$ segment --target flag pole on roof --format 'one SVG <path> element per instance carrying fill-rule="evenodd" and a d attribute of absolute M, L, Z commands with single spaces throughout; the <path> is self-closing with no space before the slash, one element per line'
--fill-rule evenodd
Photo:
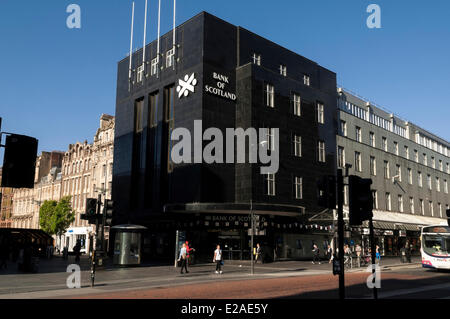
<path fill-rule="evenodd" d="M 158 9 L 158 27 L 157 44 L 157 65 L 158 69 L 157 72 L 157 76 L 159 76 L 159 68 L 160 56 L 160 24 L 161 6 L 161 0 L 159 0 Z"/>
<path fill-rule="evenodd" d="M 144 28 L 143 45 L 143 54 L 142 65 L 144 74 L 145 74 L 145 70 L 146 58 L 145 54 L 146 50 L 146 38 L 147 20 L 147 16 L 148 0 L 145 0 L 145 13 Z"/>
<path fill-rule="evenodd" d="M 132 7 L 132 15 L 131 30 L 130 49 L 130 54 L 129 59 L 130 57 L 129 64 L 129 92 L 131 88 L 132 69 L 132 58 L 133 40 L 134 22 L 134 12 L 135 4 L 133 0 Z"/>
<path fill-rule="evenodd" d="M 174 0 L 173 13 L 173 60 L 174 58 L 173 65 L 173 69 L 175 69 L 176 53 L 176 0 Z"/>

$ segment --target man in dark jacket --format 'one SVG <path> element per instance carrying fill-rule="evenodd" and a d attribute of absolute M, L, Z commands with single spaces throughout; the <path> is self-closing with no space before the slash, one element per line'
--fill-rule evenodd
<path fill-rule="evenodd" d="M 314 265 L 317 260 L 319 264 L 321 264 L 320 259 L 320 251 L 317 245 L 315 243 L 313 246 L 312 252 L 313 250 L 313 262 L 312 262 Z"/>

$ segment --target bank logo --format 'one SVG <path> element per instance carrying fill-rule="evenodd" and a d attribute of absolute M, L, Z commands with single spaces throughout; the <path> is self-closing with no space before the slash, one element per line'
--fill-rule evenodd
<path fill-rule="evenodd" d="M 186 97 L 188 96 L 190 92 L 194 94 L 195 88 L 197 84 L 197 79 L 195 79 L 195 75 L 193 72 L 191 76 L 187 75 L 185 75 L 184 80 L 179 79 L 179 84 L 176 89 L 178 93 L 178 98 Z"/>

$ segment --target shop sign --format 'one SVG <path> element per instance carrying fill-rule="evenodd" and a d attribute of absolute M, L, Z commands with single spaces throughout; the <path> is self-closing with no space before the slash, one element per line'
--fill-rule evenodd
<path fill-rule="evenodd" d="M 399 230 L 399 237 L 406 237 L 406 231 L 402 230 Z"/>
<path fill-rule="evenodd" d="M 365 235 L 369 235 L 370 233 L 370 229 L 366 228 L 363 229 L 363 234 Z"/>
<path fill-rule="evenodd" d="M 384 233 L 385 236 L 393 236 L 394 234 L 392 230 L 385 230 Z"/>

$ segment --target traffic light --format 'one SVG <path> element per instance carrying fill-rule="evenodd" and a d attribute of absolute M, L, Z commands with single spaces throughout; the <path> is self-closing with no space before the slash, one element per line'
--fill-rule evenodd
<path fill-rule="evenodd" d="M 38 140 L 28 136 L 13 134 L 6 136 L 5 152 L 2 173 L 2 187 L 21 188 L 34 188 L 35 169 L 37 153 Z"/>
<path fill-rule="evenodd" d="M 357 176 L 349 176 L 349 224 L 353 226 L 361 225 L 363 221 L 370 219 L 372 217 L 373 201 L 371 188 L 372 180 L 370 179 L 364 179 Z"/>
<path fill-rule="evenodd" d="M 447 219 L 447 223 L 449 227 L 450 225 L 450 209 L 447 209 L 446 211 Z"/>
<path fill-rule="evenodd" d="M 336 177 L 332 175 L 323 176 L 317 183 L 318 197 L 318 206 L 331 209 L 336 209 Z"/>
<path fill-rule="evenodd" d="M 93 198 L 87 198 L 86 201 L 86 215 L 91 216 L 92 216 L 96 215 L 97 211 L 97 199 Z"/>
<path fill-rule="evenodd" d="M 81 214 L 80 218 L 84 220 L 88 220 L 90 224 L 95 224 L 98 216 L 97 213 L 97 199 L 93 198 L 87 198 L 86 201 L 86 210 L 85 214 Z"/>
<path fill-rule="evenodd" d="M 113 201 L 111 200 L 105 200 L 104 215 L 104 226 L 110 226 L 112 225 L 113 211 Z"/>

